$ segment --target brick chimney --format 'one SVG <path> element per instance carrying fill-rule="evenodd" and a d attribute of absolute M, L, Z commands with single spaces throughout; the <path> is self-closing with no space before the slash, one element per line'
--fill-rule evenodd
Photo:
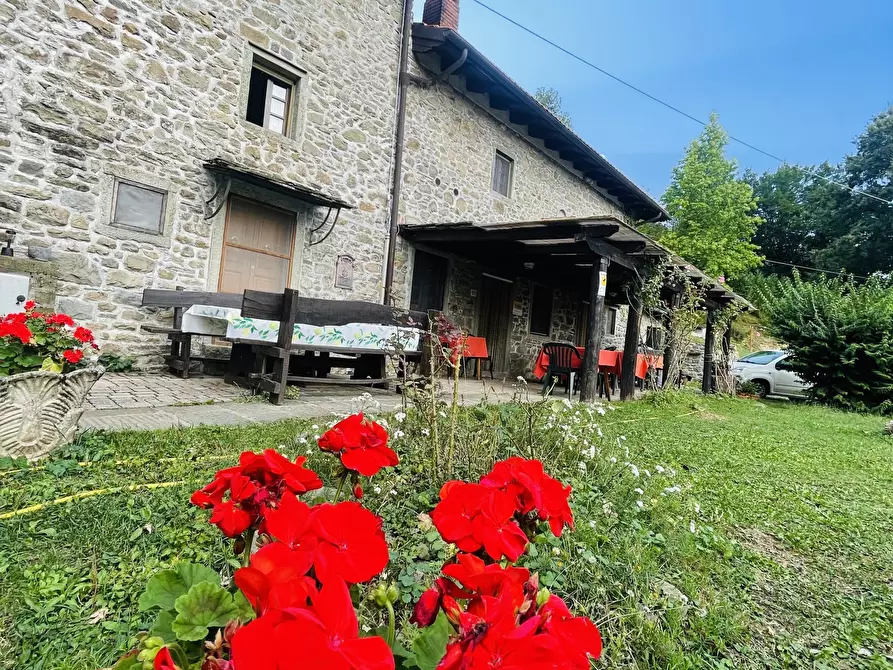
<path fill-rule="evenodd" d="M 459 18 L 459 0 L 426 0 L 424 7 L 423 18 L 423 23 L 430 25 L 435 25 L 451 29 L 458 32 Z"/>

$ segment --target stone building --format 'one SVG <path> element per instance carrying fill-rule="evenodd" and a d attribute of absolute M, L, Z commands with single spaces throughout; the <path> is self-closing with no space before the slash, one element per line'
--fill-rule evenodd
<path fill-rule="evenodd" d="M 379 301 L 387 288 L 396 305 L 443 308 L 471 333 L 499 333 L 500 371 L 525 372 L 544 340 L 581 341 L 587 297 L 574 290 L 544 286 L 524 276 L 495 273 L 485 264 L 397 239 L 392 286 L 386 287 L 391 205 L 401 82 L 399 75 L 405 4 L 402 0 L 235 0 L 231 2 L 128 0 L 0 0 L 0 228 L 15 230 L 16 264 L 5 263 L 2 271 L 27 273 L 39 281 L 43 298 L 93 328 L 106 351 L 138 355 L 142 364 L 156 363 L 164 338 L 141 331 L 141 325 L 163 321 L 164 315 L 139 307 L 144 287 L 237 292 L 250 288 L 278 291 L 289 285 L 308 296 Z M 627 222 L 665 217 L 664 210 L 605 160 L 549 114 L 458 35 L 459 0 L 428 0 L 423 11 L 426 23 L 412 25 L 409 83 L 405 85 L 405 125 L 399 217 L 400 225 L 470 221 L 486 223 L 610 215 Z M 626 302 L 616 286 L 606 326 L 607 344 L 622 345 Z M 507 308 L 502 325 L 487 320 L 496 302 Z"/>

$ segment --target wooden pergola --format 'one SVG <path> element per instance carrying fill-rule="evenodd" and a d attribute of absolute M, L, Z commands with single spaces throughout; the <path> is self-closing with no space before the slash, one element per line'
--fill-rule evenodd
<path fill-rule="evenodd" d="M 619 286 L 628 285 L 629 314 L 625 339 L 620 387 L 621 399 L 631 398 L 634 392 L 636 358 L 642 318 L 642 291 L 645 279 L 654 269 L 657 259 L 664 258 L 683 269 L 690 278 L 705 288 L 703 306 L 708 312 L 702 387 L 709 393 L 713 382 L 714 312 L 736 301 L 747 302 L 684 261 L 648 236 L 610 215 L 487 224 L 468 222 L 400 226 L 400 235 L 420 248 L 475 262 L 485 271 L 509 277 L 519 277 L 557 288 L 573 289 L 589 295 L 590 307 L 580 400 L 593 401 L 597 394 L 597 360 L 601 345 L 605 298 L 613 292 L 619 295 Z M 679 288 L 668 282 L 663 285 L 661 296 L 670 309 L 677 305 Z M 664 353 L 666 362 L 682 353 L 668 350 Z"/>

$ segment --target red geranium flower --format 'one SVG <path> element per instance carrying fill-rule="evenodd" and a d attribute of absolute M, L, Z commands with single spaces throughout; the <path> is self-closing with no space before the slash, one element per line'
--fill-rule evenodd
<path fill-rule="evenodd" d="M 83 343 L 88 343 L 93 342 L 94 338 L 93 333 L 88 329 L 80 326 L 75 329 L 73 334 L 73 338 Z"/>
<path fill-rule="evenodd" d="M 365 582 L 377 575 L 385 568 L 389 559 L 388 548 L 380 518 L 356 502 L 342 502 L 337 504 L 323 504 L 313 508 L 312 527 L 319 541 L 314 560 L 316 577 L 325 584 L 331 576 L 337 576 L 350 583 Z"/>
<path fill-rule="evenodd" d="M 317 474 L 304 466 L 307 458 L 299 457 L 293 463 L 274 450 L 267 450 L 260 454 L 244 451 L 240 457 L 240 465 L 218 471 L 213 481 L 192 495 L 190 501 L 196 506 L 213 509 L 210 522 L 218 525 L 224 534 L 235 538 L 249 528 L 261 523 L 265 510 L 277 505 L 287 492 L 302 493 L 323 487 Z M 225 500 L 228 492 L 229 499 Z"/>
<path fill-rule="evenodd" d="M 24 307 L 25 311 L 30 311 L 34 309 L 36 305 L 34 301 L 33 300 L 29 300 L 25 302 Z"/>
<path fill-rule="evenodd" d="M 461 553 L 456 556 L 455 562 L 446 564 L 442 570 L 443 574 L 453 578 L 468 592 L 478 595 L 499 596 L 508 591 L 512 596 L 513 601 L 523 600 L 524 586 L 530 578 L 530 571 L 525 568 L 511 566 L 505 567 L 498 564 L 485 564 L 483 560 L 475 555 Z"/>
<path fill-rule="evenodd" d="M 73 350 L 69 349 L 64 351 L 62 355 L 65 360 L 71 364 L 77 364 L 82 360 L 83 356 L 83 351 L 79 350 Z"/>
<path fill-rule="evenodd" d="M 387 446 L 388 435 L 385 429 L 376 422 L 365 420 L 363 414 L 359 413 L 350 416 L 338 423 L 320 437 L 318 443 L 321 449 L 340 454 L 342 464 L 349 470 L 353 470 L 364 476 L 372 476 L 383 468 L 397 465 L 399 461 L 397 454 Z"/>
<path fill-rule="evenodd" d="M 530 541 L 514 519 L 514 515 L 516 511 L 515 503 L 511 496 L 501 491 L 495 491 L 481 506 L 480 513 L 475 516 L 472 523 L 473 532 L 475 539 L 479 539 L 489 556 L 496 560 L 501 560 L 504 555 L 509 561 L 514 562 L 522 555 Z"/>
<path fill-rule="evenodd" d="M 560 536 L 564 525 L 573 528 L 573 518 L 568 501 L 572 487 L 562 485 L 559 481 L 546 474 L 542 463 L 537 460 L 514 457 L 496 463 L 490 473 L 481 478 L 481 485 L 503 490 L 515 499 L 518 510 L 524 515 L 535 511 L 541 520 L 547 520 L 554 535 Z"/>
<path fill-rule="evenodd" d="M 294 551 L 281 542 L 274 542 L 261 548 L 251 556 L 250 567 L 241 568 L 235 572 L 234 581 L 255 609 L 261 615 L 268 611 L 302 607 L 306 607 L 309 599 L 316 595 L 316 585 L 314 580 L 306 575 L 312 563 L 313 553 Z"/>
<path fill-rule="evenodd" d="M 24 344 L 28 344 L 31 340 L 33 335 L 29 328 L 22 322 L 10 320 L 5 320 L 0 323 L 0 337 L 13 337 L 17 338 Z"/>
<path fill-rule="evenodd" d="M 232 639 L 232 663 L 237 670 L 289 670 L 298 666 L 310 670 L 394 670 L 394 658 L 386 641 L 379 637 L 358 638 L 358 623 L 347 586 L 336 577 L 324 585 L 310 608 L 294 609 L 287 612 L 267 614 L 239 629 Z"/>
<path fill-rule="evenodd" d="M 178 670 L 171 656 L 169 649 L 165 646 L 160 649 L 157 653 L 154 660 L 154 670 Z"/>
<path fill-rule="evenodd" d="M 68 314 L 57 313 L 47 316 L 46 321 L 48 324 L 61 325 L 72 327 L 76 326 L 75 325 L 74 321 Z"/>
<path fill-rule="evenodd" d="M 552 595 L 540 608 L 538 613 L 542 619 L 542 630 L 556 638 L 561 646 L 564 654 L 572 666 L 578 670 L 588 670 L 590 666 L 588 656 L 598 660 L 602 651 L 602 639 L 598 629 L 588 617 L 573 617 L 566 605 L 559 597 Z"/>

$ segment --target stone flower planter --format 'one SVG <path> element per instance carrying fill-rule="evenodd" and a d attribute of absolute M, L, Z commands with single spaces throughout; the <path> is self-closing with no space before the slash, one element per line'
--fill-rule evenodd
<path fill-rule="evenodd" d="M 42 371 L 32 371 L 0 378 L 0 457 L 22 457 L 33 460 L 43 457 L 54 449 L 71 441 L 83 410 L 82 405 L 90 389 L 104 372 L 104 367 L 92 366 L 64 374 Z"/>

